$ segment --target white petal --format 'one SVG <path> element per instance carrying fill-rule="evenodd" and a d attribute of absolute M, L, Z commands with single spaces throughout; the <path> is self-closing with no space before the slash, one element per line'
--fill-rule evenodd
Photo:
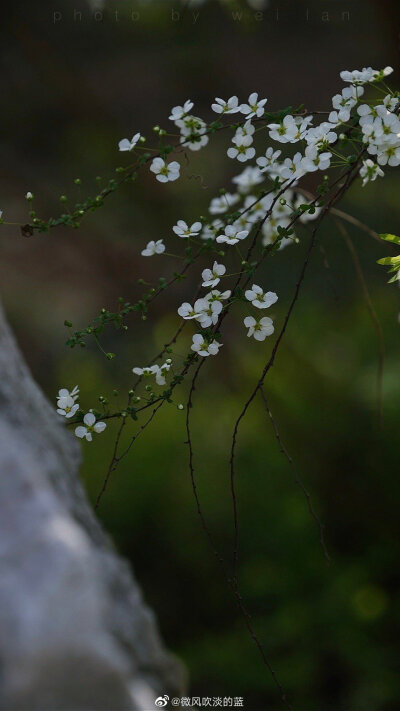
<path fill-rule="evenodd" d="M 88 412 L 84 417 L 84 422 L 87 426 L 91 426 L 95 423 L 96 419 L 94 414 L 90 412 Z"/>
<path fill-rule="evenodd" d="M 122 151 L 127 151 L 131 150 L 131 144 L 129 140 L 125 138 L 120 141 L 118 145 L 119 145 L 119 150 Z"/>
<path fill-rule="evenodd" d="M 94 430 L 96 433 L 100 433 L 104 431 L 106 428 L 106 423 L 101 421 L 102 422 L 97 422 L 94 426 Z"/>

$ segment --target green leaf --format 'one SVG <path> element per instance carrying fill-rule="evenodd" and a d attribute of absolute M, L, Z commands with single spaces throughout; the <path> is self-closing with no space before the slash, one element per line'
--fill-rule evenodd
<path fill-rule="evenodd" d="M 383 240 L 394 243 L 400 245 L 400 237 L 397 236 L 392 234 L 385 233 L 383 234 L 379 234 L 379 237 Z"/>
<path fill-rule="evenodd" d="M 393 276 L 390 280 L 389 278 L 388 283 L 393 283 L 398 281 L 399 279 L 397 271 L 395 275 L 396 276 Z"/>
<path fill-rule="evenodd" d="M 389 265 L 400 268 L 400 255 L 393 257 L 387 257 L 377 260 L 377 263 L 383 265 Z"/>

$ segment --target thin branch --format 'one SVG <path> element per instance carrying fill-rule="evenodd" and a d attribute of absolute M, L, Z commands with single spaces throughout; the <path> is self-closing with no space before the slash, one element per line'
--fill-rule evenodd
<path fill-rule="evenodd" d="M 264 403 L 266 411 L 271 421 L 275 436 L 280 448 L 281 453 L 286 457 L 293 471 L 295 483 L 299 486 L 306 500 L 309 512 L 318 527 L 320 545 L 325 559 L 328 565 L 330 563 L 331 559 L 327 550 L 324 537 L 324 525 L 316 513 L 312 503 L 311 496 L 298 474 L 296 467 L 292 458 L 282 441 L 275 418 L 274 418 L 270 408 L 268 402 L 263 386 L 259 386 L 259 392 Z"/>
<path fill-rule="evenodd" d="M 335 220 L 349 250 L 362 291 L 365 302 L 371 321 L 376 332 L 378 343 L 378 357 L 377 380 L 377 406 L 379 425 L 383 430 L 383 378 L 384 370 L 385 350 L 383 334 L 381 326 L 370 296 L 363 270 L 352 240 L 345 227 L 339 220 Z"/>
<path fill-rule="evenodd" d="M 97 510 L 108 485 L 111 476 L 118 466 L 120 462 L 129 452 L 133 444 L 144 430 L 150 423 L 153 419 L 155 415 L 165 401 L 163 399 L 155 408 L 147 420 L 141 426 L 137 433 L 131 437 L 129 444 L 123 452 L 118 456 L 118 448 L 122 433 L 126 424 L 127 417 L 123 417 L 122 422 L 118 430 L 118 431 L 112 457 L 108 470 L 101 489 L 98 494 L 94 508 Z"/>
<path fill-rule="evenodd" d="M 344 182 L 340 185 L 338 189 L 323 207 L 312 232 L 309 244 L 294 294 L 285 317 L 284 322 L 273 347 L 271 355 L 264 368 L 260 378 L 241 411 L 235 423 L 232 438 L 232 442 L 230 456 L 230 485 L 232 502 L 234 525 L 233 573 L 234 580 L 237 580 L 239 534 L 237 503 L 235 488 L 235 453 L 237 442 L 238 430 L 241 422 L 254 399 L 260 387 L 262 387 L 265 379 L 269 371 L 273 366 L 278 349 L 285 333 L 292 313 L 299 295 L 316 241 L 319 226 L 335 203 L 340 199 L 355 179 L 358 173 L 358 163 L 363 153 L 361 152 L 358 160 L 340 179 L 344 178 Z"/>
<path fill-rule="evenodd" d="M 368 234 L 382 245 L 382 241 L 379 236 L 377 232 L 373 230 L 367 225 L 356 218 L 350 214 L 336 208 L 332 207 L 330 213 L 349 223 L 357 227 Z M 302 188 L 296 186 L 296 192 L 301 194 L 308 199 L 313 199 L 315 196 L 308 191 Z"/>
<path fill-rule="evenodd" d="M 108 485 L 111 475 L 115 469 L 117 465 L 118 461 L 117 454 L 118 448 L 122 433 L 126 425 L 126 418 L 123 418 L 121 423 L 118 429 L 116 440 L 114 446 L 112 457 L 104 480 L 101 489 L 98 494 L 95 504 L 94 509 L 97 510 Z"/>
<path fill-rule="evenodd" d="M 192 489 L 194 494 L 196 505 L 198 515 L 199 515 L 202 527 L 209 541 L 214 554 L 220 564 L 225 580 L 232 591 L 238 608 L 244 619 L 248 631 L 256 646 L 260 653 L 262 659 L 280 693 L 280 697 L 282 702 L 287 709 L 291 711 L 292 707 L 287 698 L 284 690 L 274 670 L 265 653 L 263 645 L 256 634 L 251 621 L 251 616 L 244 604 L 243 599 L 238 587 L 236 579 L 231 579 L 227 573 L 224 559 L 219 552 L 215 543 L 214 538 L 207 524 L 200 502 L 195 475 L 193 447 L 190 425 L 190 415 L 193 404 L 193 395 L 196 387 L 196 383 L 200 370 L 205 360 L 204 358 L 199 364 L 193 377 L 188 397 L 186 415 L 186 425 L 187 443 L 189 450 L 189 466 Z"/>

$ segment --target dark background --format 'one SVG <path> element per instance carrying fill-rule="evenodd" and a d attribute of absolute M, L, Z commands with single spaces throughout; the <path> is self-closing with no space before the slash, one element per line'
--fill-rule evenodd
<path fill-rule="evenodd" d="M 350 229 L 385 338 L 384 430 L 379 430 L 376 406 L 377 340 L 348 249 L 333 219 L 321 230 L 321 249 L 315 252 L 306 285 L 266 389 L 283 438 L 326 526 L 326 540 L 333 560 L 328 568 L 318 543 L 318 532 L 286 459 L 282 456 L 261 403 L 254 404 L 239 433 L 238 486 L 241 539 L 239 580 L 259 637 L 297 711 L 393 711 L 400 707 L 399 658 L 399 394 L 398 290 L 375 263 L 388 250 L 354 227 Z M 128 19 L 136 3 L 110 3 L 100 22 L 86 4 L 46 0 L 39 5 L 21 1 L 2 8 L 1 207 L 8 222 L 26 221 L 25 191 L 34 192 L 38 213 L 48 217 L 60 211 L 59 195 L 66 194 L 73 201 L 96 193 L 96 175 L 108 179 L 123 160 L 116 147 L 119 140 L 140 130 L 151 142 L 153 124 L 167 127 L 170 108 L 192 97 L 197 114 L 209 120 L 211 99 L 238 94 L 243 101 L 252 90 L 268 97 L 270 110 L 303 103 L 310 109 L 328 109 L 331 96 L 342 88 L 339 70 L 393 65 L 392 86 L 400 86 L 397 2 L 289 2 L 270 5 L 261 22 L 245 10 L 241 21 L 234 21 L 226 8 L 212 2 L 202 6 L 196 24 L 190 13 L 173 23 L 170 2 L 141 3 L 139 21 Z M 148 173 L 113 196 L 103 209 L 87 218 L 79 230 L 56 229 L 49 235 L 22 238 L 17 227 L 2 226 L 0 244 L 0 284 L 8 315 L 36 379 L 53 400 L 59 387 L 80 384 L 82 405 L 95 406 L 99 393 L 112 397 L 113 387 L 129 388 L 131 366 L 146 363 L 177 327 L 176 306 L 192 292 L 193 284 L 180 285 L 155 306 L 146 325 L 133 316 L 126 338 L 110 329 L 103 344 L 119 356 L 109 364 L 94 347 L 72 352 L 65 345 L 64 318 L 84 327 L 103 307 L 112 308 L 118 296 L 132 300 L 142 293 L 136 279 L 154 277 L 155 268 L 170 274 L 168 262 L 143 262 L 139 252 L 149 239 L 167 238 L 179 217 L 192 222 L 240 168 L 224 158 L 227 140 L 218 136 L 212 145 L 193 158 L 193 175 L 203 175 L 203 183 L 189 176 L 164 189 Z M 280 708 L 278 695 L 246 631 L 197 519 L 188 473 L 183 414 L 173 408 L 163 412 L 115 474 L 98 513 L 119 549 L 131 560 L 148 602 L 155 609 L 166 644 L 187 663 L 191 692 L 197 696 L 245 696 L 245 707 L 254 711 Z M 208 520 L 225 556 L 231 555 L 233 529 L 228 480 L 228 452 L 233 424 L 271 348 L 243 339 L 243 326 L 233 320 L 225 327 L 223 355 L 203 369 L 193 417 L 199 490 Z M 343 207 L 379 232 L 399 232 L 399 171 L 388 170 L 385 179 L 363 188 L 355 184 Z M 274 318 L 281 324 L 306 249 L 302 232 L 301 243 L 278 254 L 262 277 L 281 296 Z M 83 479 L 93 501 L 103 479 L 115 432 L 112 426 L 93 445 L 84 445 Z M 82 12 L 82 20 L 74 19 L 74 10 Z M 72 182 L 80 176 L 82 189 Z"/>

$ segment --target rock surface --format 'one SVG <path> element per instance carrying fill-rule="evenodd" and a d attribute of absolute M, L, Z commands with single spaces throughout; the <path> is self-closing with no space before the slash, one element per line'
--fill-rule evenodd
<path fill-rule="evenodd" d="M 17 347 L 0 306 L 0 656 L 0 711 L 147 711 L 155 707 L 155 697 L 165 694 L 180 696 L 183 692 L 183 670 L 179 663 L 163 649 L 152 612 L 145 605 L 128 565 L 118 557 L 88 503 L 79 480 L 80 444 L 60 423 L 53 407 L 48 402 L 34 381 Z"/>

